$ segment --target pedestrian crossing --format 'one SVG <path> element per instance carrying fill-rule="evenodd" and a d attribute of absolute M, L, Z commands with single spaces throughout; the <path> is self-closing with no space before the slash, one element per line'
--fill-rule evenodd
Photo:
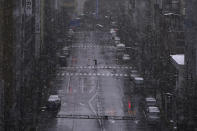
<path fill-rule="evenodd" d="M 69 47 L 74 48 L 81 48 L 85 49 L 90 48 L 102 48 L 111 49 L 115 49 L 117 47 L 113 46 L 105 46 L 91 45 L 86 45 L 74 46 L 74 45 Z"/>
<path fill-rule="evenodd" d="M 57 76 L 62 76 L 60 77 L 67 76 L 99 76 L 114 77 L 128 77 L 131 75 L 124 73 L 82 73 L 78 72 L 76 73 L 67 72 L 63 73 L 58 73 Z"/>
<path fill-rule="evenodd" d="M 68 67 L 63 67 L 60 69 L 133 69 L 133 67 L 131 66 L 72 66 Z"/>

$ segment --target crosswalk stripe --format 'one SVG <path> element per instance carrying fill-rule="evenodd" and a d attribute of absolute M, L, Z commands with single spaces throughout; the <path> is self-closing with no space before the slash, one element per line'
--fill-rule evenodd
<path fill-rule="evenodd" d="M 100 46 L 96 45 L 98 46 L 85 45 L 83 46 L 79 45 L 77 46 L 69 46 L 72 48 L 85 48 L 83 49 L 88 48 L 110 48 L 108 49 L 117 48 L 114 46 Z"/>
<path fill-rule="evenodd" d="M 74 67 L 65 67 L 61 69 L 67 69 L 71 68 L 72 69 L 96 69 L 94 68 L 101 69 L 132 69 L 132 67 L 124 66 L 78 66 Z M 61 74 L 56 74 L 59 75 Z"/>

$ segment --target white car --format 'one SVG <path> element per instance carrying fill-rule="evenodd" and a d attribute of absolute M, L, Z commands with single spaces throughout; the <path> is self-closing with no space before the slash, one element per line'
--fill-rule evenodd
<path fill-rule="evenodd" d="M 132 80 L 133 78 L 134 80 L 134 76 L 135 77 L 141 76 L 140 75 L 137 70 L 131 70 L 131 75 L 130 75 Z"/>
<path fill-rule="evenodd" d="M 47 102 L 47 105 L 46 105 L 49 110 L 55 110 L 59 108 L 60 108 L 61 104 L 61 100 L 59 96 L 57 95 L 50 95 Z"/>
<path fill-rule="evenodd" d="M 120 43 L 116 45 L 117 51 L 124 51 L 125 49 L 125 44 Z"/>
<path fill-rule="evenodd" d="M 150 124 L 159 125 L 160 123 L 160 111 L 158 107 L 154 106 L 151 106 L 147 107 L 145 112 L 144 113 L 146 119 L 149 125 Z"/>
<path fill-rule="evenodd" d="M 152 97 L 147 97 L 146 99 L 145 97 L 145 102 L 146 106 L 156 106 L 156 99 Z"/>
<path fill-rule="evenodd" d="M 130 60 L 130 55 L 128 54 L 124 54 L 122 58 L 125 62 L 126 61 Z"/>

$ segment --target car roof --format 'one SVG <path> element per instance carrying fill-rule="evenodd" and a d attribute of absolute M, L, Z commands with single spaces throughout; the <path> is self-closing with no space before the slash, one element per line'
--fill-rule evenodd
<path fill-rule="evenodd" d="M 159 108 L 154 106 L 150 106 L 149 108 L 148 106 L 149 112 L 154 112 L 159 113 L 160 112 Z"/>
<path fill-rule="evenodd" d="M 125 47 L 125 44 L 120 43 L 120 44 L 115 45 L 118 47 Z"/>
<path fill-rule="evenodd" d="M 127 54 L 122 55 L 124 56 L 128 56 L 129 57 L 131 55 Z"/>
<path fill-rule="evenodd" d="M 68 50 L 68 48 L 70 47 L 66 46 L 62 49 L 64 50 Z"/>
<path fill-rule="evenodd" d="M 59 99 L 59 96 L 57 95 L 50 95 L 48 101 L 53 101 Z"/>
<path fill-rule="evenodd" d="M 147 101 L 156 101 L 156 99 L 152 97 L 148 97 L 144 99 Z"/>
<path fill-rule="evenodd" d="M 139 81 L 143 81 L 144 79 L 141 77 L 134 77 L 135 80 Z"/>

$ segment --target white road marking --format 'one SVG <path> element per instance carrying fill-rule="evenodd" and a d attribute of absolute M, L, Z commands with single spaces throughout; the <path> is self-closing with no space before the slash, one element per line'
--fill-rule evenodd
<path fill-rule="evenodd" d="M 80 69 L 78 68 L 83 69 L 87 69 L 85 68 L 94 69 L 96 68 L 101 69 L 99 68 L 104 69 L 108 69 L 106 68 L 113 69 L 121 69 L 119 68 L 124 69 L 132 69 L 132 67 L 124 66 L 77 66 L 75 67 L 65 67 L 62 69 L 66 69 L 70 68 L 75 69 Z M 59 74 L 58 72 L 57 76 Z"/>
<path fill-rule="evenodd" d="M 84 81 L 85 80 L 81 79 L 81 84 L 80 84 L 82 89 L 82 93 L 84 93 Z"/>
<path fill-rule="evenodd" d="M 95 115 L 97 114 L 91 103 L 91 100 L 92 102 L 97 95 L 97 92 L 88 102 L 89 105 L 92 111 Z"/>
<path fill-rule="evenodd" d="M 123 77 L 128 77 L 129 75 L 129 74 L 115 73 L 117 74 L 109 73 L 68 73 L 67 71 L 66 75 L 69 76 L 113 76 L 120 77 L 118 76 Z M 63 73 L 62 76 L 66 74 L 64 73 Z"/>
<path fill-rule="evenodd" d="M 71 78 L 72 77 L 69 77 L 68 82 L 67 88 L 65 89 L 67 89 L 67 93 L 69 93 L 70 84 Z"/>
<path fill-rule="evenodd" d="M 82 106 L 84 106 L 86 104 L 80 103 L 78 103 Z"/>

